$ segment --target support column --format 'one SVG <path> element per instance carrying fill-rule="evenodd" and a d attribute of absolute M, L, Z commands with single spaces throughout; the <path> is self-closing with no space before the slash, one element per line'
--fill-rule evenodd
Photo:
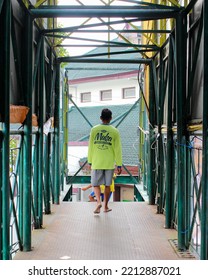
<path fill-rule="evenodd" d="M 38 130 L 39 136 L 39 144 L 38 149 L 39 147 L 38 156 L 38 211 L 39 223 L 39 227 L 41 227 L 43 222 L 43 165 L 43 159 L 44 161 L 43 154 L 43 118 L 44 98 L 44 80 L 45 72 L 44 65 L 45 61 L 44 50 L 44 39 L 43 37 L 39 40 L 41 40 L 40 62 L 40 67 L 39 92 L 39 132 Z"/>
<path fill-rule="evenodd" d="M 208 54 L 207 50 L 208 38 L 208 2 L 204 0 L 203 7 L 204 11 L 203 15 L 204 29 L 203 27 L 204 33 L 204 48 L 203 46 L 204 54 L 203 52 L 204 58 L 204 74 L 203 97 L 203 139 L 202 162 L 202 177 L 201 181 L 202 187 L 202 194 L 201 229 L 201 248 L 200 257 L 203 261 L 208 259 L 208 206 L 207 208 L 208 202 L 208 74 L 206 68 L 208 64 Z"/>
<path fill-rule="evenodd" d="M 149 128 L 149 163 L 148 170 L 147 183 L 149 200 L 149 204 L 154 205 L 155 203 L 155 192 L 156 188 L 155 183 L 155 151 L 152 146 L 154 144 L 155 138 L 154 134 L 155 114 L 155 100 L 154 95 L 155 97 L 154 90 L 153 73 L 152 64 L 150 64 L 149 69 L 149 119 L 150 123 Z"/>
<path fill-rule="evenodd" d="M 45 165 L 44 175 L 45 173 L 44 182 L 44 189 L 45 209 L 45 214 L 50 214 L 51 212 L 51 203 L 50 205 L 51 196 L 52 194 L 52 202 L 54 202 L 53 199 L 53 191 L 52 193 L 51 188 L 53 185 L 54 188 L 54 183 L 52 184 L 51 179 L 51 166 L 52 168 L 51 161 L 52 161 L 51 156 L 51 139 L 53 139 L 53 135 L 49 132 L 47 136 L 46 134 L 44 138 L 45 139 L 44 143 L 45 153 L 44 151 L 45 157 L 44 155 Z M 52 66 L 53 60 L 53 54 L 51 48 L 49 56 L 50 58 L 48 65 L 47 64 L 46 81 L 46 113 L 47 119 L 53 115 L 52 111 L 53 107 L 52 105 L 53 97 L 52 99 L 54 87 L 52 86 L 54 85 L 53 81 L 54 81 L 52 73 L 53 65 Z"/>
<path fill-rule="evenodd" d="M 55 91 L 55 107 L 54 118 L 55 138 L 55 163 L 54 182 L 54 202 L 55 204 L 59 204 L 60 186 L 60 175 L 61 177 L 60 170 L 60 64 L 58 64 L 60 63 L 56 64 L 56 72 Z"/>
<path fill-rule="evenodd" d="M 164 168 L 163 149 L 162 129 L 163 119 L 163 108 L 164 84 L 163 86 L 164 80 L 164 72 L 163 55 L 163 51 L 161 48 L 160 55 L 159 74 L 159 89 L 158 94 L 159 92 L 158 101 L 159 105 L 157 109 L 157 114 L 158 134 L 158 163 L 157 161 L 158 167 L 158 185 L 157 204 L 157 213 L 162 213 L 163 211 L 163 176 Z"/>
<path fill-rule="evenodd" d="M 64 134 L 63 141 L 64 139 L 63 148 L 63 165 L 62 169 L 63 175 L 63 183 L 64 181 L 64 177 L 67 175 L 68 171 L 68 133 L 69 135 L 68 128 L 68 105 L 69 101 L 68 94 L 68 79 L 67 72 L 65 72 L 65 78 L 63 94 L 63 106 L 62 104 L 63 112 L 63 136 Z"/>
<path fill-rule="evenodd" d="M 10 227 L 9 204 L 9 190 L 10 186 L 9 169 L 9 158 L 10 148 L 9 144 L 10 136 L 10 78 L 10 52 L 11 44 L 10 40 L 11 30 L 11 0 L 6 0 L 3 4 L 0 17 L 0 37 L 1 41 L 0 52 L 0 85 L 1 91 L 0 104 L 1 120 L 3 124 L 3 129 L 1 137 L 2 145 L 2 163 L 0 164 L 0 168 L 2 168 L 0 177 L 1 179 L 0 183 L 1 185 L 0 205 L 1 209 L 0 214 L 2 215 L 1 220 L 1 236 L 0 247 L 1 251 L 0 255 L 3 260 L 10 260 L 10 244 L 9 231 Z"/>
<path fill-rule="evenodd" d="M 172 41 L 171 39 L 172 35 L 170 35 L 169 40 L 169 45 L 168 66 L 168 102 L 167 107 L 168 105 L 167 116 L 167 144 L 166 165 L 166 193 L 165 214 L 165 227 L 167 228 L 171 228 L 172 226 L 173 201 L 173 193 L 174 185 L 173 178 L 174 180 L 173 163 L 173 155 L 174 157 L 173 150 L 173 141 L 172 120 L 172 103 L 173 95 L 172 97 L 173 91 L 173 63 L 174 65 L 173 58 L 173 50 Z"/>
<path fill-rule="evenodd" d="M 187 40 L 186 36 L 184 24 L 183 14 L 179 13 L 176 19 L 176 99 L 177 131 L 177 168 L 176 170 L 177 174 L 178 196 L 178 250 L 186 250 L 186 240 L 185 235 L 187 234 L 186 215 L 186 121 L 184 111 L 186 91 L 186 40 Z"/>
<path fill-rule="evenodd" d="M 51 195 L 50 188 L 50 160 L 51 162 L 50 155 L 50 141 L 51 135 L 49 132 L 49 134 L 45 136 L 44 144 L 45 150 L 44 156 L 45 166 L 44 175 L 45 173 L 44 182 L 44 189 L 45 207 L 45 214 L 51 214 L 50 201 L 50 193 Z"/>
<path fill-rule="evenodd" d="M 31 193 L 32 164 L 32 107 L 33 77 L 33 22 L 32 17 L 28 14 L 26 19 L 25 26 L 25 45 L 24 60 L 25 58 L 24 65 L 24 81 L 25 105 L 30 108 L 29 112 L 28 112 L 24 127 L 24 132 L 23 155 L 24 160 L 23 165 L 23 251 L 31 251 L 31 206 L 32 202 Z"/>

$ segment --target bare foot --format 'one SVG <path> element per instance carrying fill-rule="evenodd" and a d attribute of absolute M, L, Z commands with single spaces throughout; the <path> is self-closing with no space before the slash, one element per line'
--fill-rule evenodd
<path fill-rule="evenodd" d="M 100 204 L 98 205 L 97 205 L 96 209 L 94 211 L 95 214 L 99 214 L 100 212 L 100 208 L 103 206 Z"/>
<path fill-rule="evenodd" d="M 107 213 L 108 212 L 112 211 L 112 209 L 108 208 L 106 208 L 103 212 Z"/>

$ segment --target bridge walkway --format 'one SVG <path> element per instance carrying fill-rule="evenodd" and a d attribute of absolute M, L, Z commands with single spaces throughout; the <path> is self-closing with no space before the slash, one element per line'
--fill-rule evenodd
<path fill-rule="evenodd" d="M 181 260 L 183 259 L 172 244 L 177 235 L 175 229 L 164 229 L 164 215 L 156 213 L 156 206 L 148 205 L 147 202 L 110 202 L 109 206 L 112 208 L 112 212 L 104 213 L 101 208 L 101 213 L 98 215 L 92 214 L 95 207 L 95 202 L 61 202 L 61 205 L 52 205 L 52 213 L 49 215 L 44 215 L 44 228 L 32 231 L 32 251 L 26 252 L 19 252 L 15 255 L 14 260 L 59 260 L 63 259 L 80 260 L 160 260 Z"/>

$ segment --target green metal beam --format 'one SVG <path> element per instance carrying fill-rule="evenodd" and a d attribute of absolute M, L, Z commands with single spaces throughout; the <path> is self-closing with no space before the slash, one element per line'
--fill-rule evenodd
<path fill-rule="evenodd" d="M 86 30 L 80 29 L 76 30 L 73 32 L 80 33 L 127 33 L 125 34 L 132 33 L 136 33 L 140 34 L 145 33 L 158 33 L 163 34 L 172 32 L 170 31 L 172 30 L 167 30 L 157 29 L 153 30 L 143 29 L 142 30 L 138 29 L 128 29 L 130 30 L 122 29 L 89 29 Z M 63 32 L 60 28 L 60 31 L 58 32 Z M 45 33 L 45 36 L 47 36 L 47 33 Z M 65 32 L 67 32 L 66 30 Z"/>
<path fill-rule="evenodd" d="M 142 50 L 138 49 L 139 50 L 126 50 L 122 51 L 110 52 L 110 57 L 111 56 L 116 55 L 130 54 L 133 53 L 148 52 L 148 51 L 152 52 L 152 49 L 148 50 L 144 50 L 146 49 Z M 102 52 L 104 53 L 90 54 L 85 54 L 80 56 L 76 56 L 70 57 L 74 59 L 77 58 L 85 58 L 94 57 L 107 56 L 109 53 L 109 52 Z"/>
<path fill-rule="evenodd" d="M 47 37 L 51 37 L 64 39 L 68 39 L 81 41 L 94 42 L 106 44 L 108 45 L 109 41 L 97 39 L 85 38 L 73 36 L 67 35 L 52 34 L 48 34 L 50 35 L 47 35 Z M 131 46 L 136 47 L 139 45 L 137 44 L 129 43 L 128 41 L 128 43 L 112 41 L 110 42 L 112 45 L 121 46 L 128 46 L 128 44 Z"/>
<path fill-rule="evenodd" d="M 138 184 L 139 182 L 139 178 L 137 175 L 136 178 L 135 178 L 124 164 L 122 164 L 122 166 L 126 171 L 127 172 L 134 183 L 134 184 Z"/>
<path fill-rule="evenodd" d="M 191 0 L 186 8 L 185 8 L 184 12 L 188 15 L 194 7 L 196 3 L 198 0 Z M 206 0 L 203 1 L 205 2 Z"/>
<path fill-rule="evenodd" d="M 32 197 L 32 206 L 34 221 L 34 226 L 35 228 L 39 228 L 38 209 L 38 162 L 39 144 L 39 137 L 38 133 L 37 133 L 34 138 L 32 153 L 32 163 L 34 167 L 33 168 L 33 172 Z"/>
<path fill-rule="evenodd" d="M 21 135 L 21 139 L 20 154 L 19 172 L 19 194 L 20 198 L 23 198 L 23 177 L 24 179 L 23 172 L 24 172 L 23 167 L 24 158 L 23 157 L 23 139 L 24 141 L 23 135 Z M 24 221 L 23 214 L 23 199 L 20 199 L 18 207 L 18 223 L 20 235 L 21 241 L 23 247 L 23 219 Z M 23 248 L 22 249 L 23 251 Z"/>
<path fill-rule="evenodd" d="M 141 97 L 139 97 L 131 107 L 125 114 L 122 118 L 116 125 L 115 127 L 117 128 L 124 120 L 129 114 L 137 105 L 140 101 L 141 99 Z"/>
<path fill-rule="evenodd" d="M 2 186 L 2 180 L 3 160 L 2 161 L 3 157 L 2 152 L 3 138 L 3 134 L 1 130 L 0 131 L 0 172 L 1 170 L 0 175 L 0 186 Z M 2 238 L 0 238 L 0 257 L 1 261 L 3 259 L 2 256 L 2 251 L 3 247 L 2 242 Z M 3 210 L 1 206 L 0 208 L 0 224 L 2 224 L 3 214 Z M 0 205 L 2 205 L 2 192 L 0 189 Z M 2 236 L 2 227 L 0 227 L 0 236 Z M 1 50 L 0 52 L 0 61 L 1 59 Z"/>
<path fill-rule="evenodd" d="M 136 183 L 134 186 L 134 200 L 138 202 L 141 201 L 139 202 L 144 201 L 144 199 L 141 194 L 138 188 L 137 187 Z"/>
<path fill-rule="evenodd" d="M 54 202 L 55 204 L 59 204 L 60 186 L 60 175 L 61 177 L 60 170 L 60 123 L 60 65 L 58 62 L 56 65 L 56 72 L 55 91 L 55 105 L 54 120 L 55 136 L 54 134 L 55 140 L 55 174 L 53 174 L 54 178 Z"/>
<path fill-rule="evenodd" d="M 39 227 L 40 229 L 43 223 L 43 190 L 44 186 L 43 181 L 43 166 L 44 168 L 43 161 L 44 160 L 43 153 L 43 133 L 44 109 L 45 97 L 44 93 L 45 75 L 45 58 L 44 41 L 44 37 L 41 37 L 41 49 L 40 53 L 39 76 L 39 92 L 38 90 L 39 96 L 38 100 L 39 104 L 38 125 L 38 134 L 39 138 L 38 155 L 38 211 L 39 223 Z"/>
<path fill-rule="evenodd" d="M 83 176 L 67 176 L 66 179 L 66 183 L 69 184 L 89 184 L 91 181 L 91 176 L 85 176 L 81 175 Z M 136 176 L 120 175 L 116 177 L 115 182 L 117 184 L 135 184 L 136 181 L 138 185 L 138 176 Z"/>
<path fill-rule="evenodd" d="M 159 47 L 155 45 L 147 45 L 135 44 L 128 42 L 122 42 L 110 41 L 96 39 L 86 38 L 64 35 L 52 35 L 50 34 L 46 36 L 49 37 L 53 37 L 72 40 L 77 40 L 81 41 L 94 42 L 104 44 L 108 47 L 108 46 L 110 42 L 111 46 L 115 45 L 116 46 L 129 47 L 133 47 L 137 48 L 140 47 L 155 48 L 157 51 L 159 48 Z M 92 45 L 88 45 L 89 48 Z M 105 47 L 105 45 L 102 45 L 102 47 Z M 99 46 L 101 46 L 100 44 Z"/>
<path fill-rule="evenodd" d="M 14 198 L 14 195 L 17 190 L 18 193 L 17 187 L 16 187 L 18 183 L 18 176 L 20 179 L 21 165 L 20 167 L 21 155 L 21 150 L 23 142 L 23 137 L 20 138 L 20 139 L 17 156 L 13 173 L 15 174 L 15 178 L 10 185 L 10 213 L 13 213 L 13 215 L 15 218 L 14 222 L 15 226 L 16 233 L 19 245 L 19 247 L 21 251 L 23 250 L 22 241 L 22 236 L 20 231 L 21 231 L 20 221 L 17 217 L 18 212 L 19 214 L 19 210 L 18 206 L 16 206 Z M 20 195 L 20 186 L 19 188 L 19 197 Z"/>
<path fill-rule="evenodd" d="M 148 157 L 147 178 L 147 188 L 148 192 L 149 202 L 150 205 L 154 205 L 155 203 L 156 190 L 155 177 L 155 171 L 156 167 L 155 158 L 155 150 L 153 146 L 156 140 L 154 131 L 155 119 L 156 114 L 155 113 L 155 100 L 154 79 L 154 74 L 153 76 L 154 69 L 154 65 L 152 61 L 150 68 L 149 66 L 149 130 L 148 153 L 149 151 Z"/>
<path fill-rule="evenodd" d="M 190 70 L 190 73 L 188 83 L 188 95 L 186 99 L 186 113 L 189 114 L 190 107 L 190 101 L 192 96 L 194 85 L 195 78 L 194 80 L 196 69 L 197 71 L 197 64 L 198 58 L 200 54 L 200 47 L 202 39 L 203 27 L 203 9 L 202 7 L 201 15 L 198 23 L 199 23 L 197 38 L 195 45 L 195 47 L 192 60 L 192 66 Z M 191 56 L 192 54 L 190 53 L 189 55 Z"/>
<path fill-rule="evenodd" d="M 0 0 L 0 15 L 2 10 L 4 0 Z"/>
<path fill-rule="evenodd" d="M 31 16 L 27 14 L 26 19 L 24 36 L 25 34 L 25 43 L 24 48 L 25 46 L 24 59 L 24 83 L 25 105 L 30 108 L 30 109 L 27 115 L 24 127 L 23 158 L 24 156 L 23 167 L 23 251 L 31 251 L 31 208 L 32 204 L 31 191 L 32 165 L 32 104 L 33 82 L 33 75 L 32 77 L 33 71 L 33 22 Z"/>
<path fill-rule="evenodd" d="M 83 44 L 85 45 L 81 44 L 59 44 L 54 46 L 55 47 L 62 47 L 66 48 L 79 47 L 88 47 L 86 48 L 93 47 L 106 47 L 107 49 L 108 45 L 94 44 Z M 135 47 L 142 48 L 144 49 L 141 51 L 158 51 L 160 48 L 154 45 L 135 45 Z M 120 48 L 118 47 L 122 48 L 125 46 L 123 45 L 117 45 L 109 44 L 109 47 L 112 48 Z M 125 44 L 126 49 L 128 47 L 132 47 L 132 44 Z"/>
<path fill-rule="evenodd" d="M 70 102 L 71 102 L 83 117 L 90 126 L 90 127 L 94 127 L 93 126 L 89 120 L 87 118 L 76 104 L 70 96 L 69 98 Z"/>
<path fill-rule="evenodd" d="M 169 44 L 168 68 L 168 101 L 167 108 L 168 106 L 167 115 L 167 144 L 166 165 L 166 193 L 165 214 L 165 227 L 167 228 L 171 228 L 172 226 L 173 204 L 174 184 L 173 159 L 174 161 L 173 146 L 173 138 L 172 123 L 173 123 L 172 119 L 173 87 L 173 64 L 174 66 L 173 59 L 173 50 L 172 41 L 171 39 L 172 35 L 170 35 Z"/>
<path fill-rule="evenodd" d="M 40 61 L 41 46 L 42 44 L 41 38 L 40 38 L 37 45 L 35 60 L 34 68 L 33 77 L 33 87 L 35 87 L 36 81 L 38 70 L 39 65 Z"/>
<path fill-rule="evenodd" d="M 204 71 L 203 72 L 204 77 L 203 78 L 204 85 L 203 86 L 203 139 L 202 162 L 202 182 L 201 180 L 202 188 L 202 202 L 201 237 L 201 248 L 200 257 L 203 261 L 208 259 L 208 206 L 207 208 L 208 202 L 208 189 L 207 185 L 208 179 L 208 117 L 207 119 L 208 111 L 208 96 L 207 92 L 208 86 L 208 73 L 207 69 L 208 63 L 208 52 L 204 51 L 203 54 Z M 204 8 L 203 6 L 204 11 L 203 15 L 204 29 L 204 44 L 203 48 L 206 50 L 208 42 L 208 2 L 204 0 Z"/>
<path fill-rule="evenodd" d="M 78 58 L 64 57 L 60 57 L 57 59 L 58 63 L 67 63 L 65 62 L 72 63 L 105 63 L 122 64 L 147 64 L 151 63 L 151 59 L 143 59 L 139 58 L 134 60 L 122 59 L 98 59 Z"/>
<path fill-rule="evenodd" d="M 154 3 L 147 2 L 138 0 L 139 1 L 133 0 L 119 0 L 123 2 L 136 3 L 142 5 L 144 5 L 150 8 L 158 8 L 169 9 L 170 6 L 165 5 L 161 4 L 157 4 L 155 0 L 153 1 Z M 168 0 L 173 3 L 174 2 L 176 1 L 174 0 Z M 176 7 L 178 7 L 179 4 L 177 3 Z M 165 2 L 164 0 L 160 2 Z"/>
<path fill-rule="evenodd" d="M 1 187 L 0 191 L 1 193 L 1 206 L 0 204 L 1 209 L 0 213 L 2 214 L 1 221 L 1 243 L 0 241 L 2 260 L 10 260 L 10 239 L 9 234 L 10 228 L 9 205 L 9 191 L 10 187 L 9 168 L 9 159 L 10 149 L 9 145 L 10 137 L 9 138 L 10 130 L 10 86 L 11 82 L 10 63 L 10 54 L 11 44 L 10 40 L 11 28 L 11 1 L 9 0 L 3 2 L 0 20 L 0 36 L 1 40 L 0 53 L 0 89 L 1 87 L 0 109 L 2 121 L 2 133 L 1 137 L 2 143 L 2 162 L 0 165 L 2 167 L 1 182 L 0 181 Z"/>
<path fill-rule="evenodd" d="M 184 19 L 182 14 L 179 14 L 176 20 L 176 96 L 177 104 L 176 108 L 177 122 L 177 168 L 178 200 L 178 250 L 186 250 L 186 245 L 185 243 L 187 231 L 186 224 L 186 161 L 186 125 L 184 113 L 186 86 L 186 71 L 185 73 L 186 65 L 186 35 L 184 29 Z"/>
<path fill-rule="evenodd" d="M 12 12 L 11 29 L 12 46 L 13 51 L 15 67 L 17 78 L 17 82 L 19 87 L 20 93 L 20 97 L 19 104 L 24 104 L 24 96 L 23 92 L 22 77 L 22 72 L 21 65 L 20 60 L 21 62 L 20 55 L 19 48 L 18 48 L 16 32 L 15 27 L 15 18 L 13 14 L 13 10 L 12 8 Z"/>
<path fill-rule="evenodd" d="M 96 27 L 102 26 L 106 26 L 110 25 L 126 23 L 131 22 L 139 22 L 138 18 L 134 19 L 133 18 L 128 20 L 127 19 L 117 20 L 118 21 L 103 22 L 91 24 L 86 24 L 74 26 L 68 27 L 57 28 L 49 29 L 44 29 L 41 31 L 44 35 L 46 33 L 57 32 L 76 32 L 76 30 L 81 29 Z"/>
<path fill-rule="evenodd" d="M 64 74 L 63 91 L 63 96 L 62 100 L 63 100 L 62 104 L 63 110 L 63 142 L 64 140 L 63 147 L 63 165 L 62 163 L 63 174 L 61 174 L 65 177 L 68 172 L 68 151 L 69 133 L 68 116 L 69 98 L 69 87 L 67 72 L 66 70 Z M 64 182 L 64 177 L 63 180 Z"/>
<path fill-rule="evenodd" d="M 163 212 L 163 178 L 164 164 L 163 151 L 163 147 L 162 130 L 161 132 L 163 121 L 163 109 L 162 105 L 163 101 L 162 99 L 163 93 L 164 73 L 163 52 L 161 48 L 159 59 L 159 74 L 158 81 L 159 79 L 158 86 L 158 100 L 159 106 L 156 108 L 157 112 L 157 119 L 158 133 L 157 138 L 158 152 L 158 160 L 157 158 L 158 166 L 158 172 L 157 177 L 158 181 L 158 186 L 157 205 L 157 210 L 158 214 Z"/>
<path fill-rule="evenodd" d="M 51 137 L 50 133 L 47 135 L 45 135 L 45 141 L 44 148 L 45 146 L 44 161 L 45 165 L 44 172 L 44 198 L 45 204 L 44 202 L 45 207 L 45 211 L 44 209 L 45 214 L 49 214 L 51 213 L 50 200 L 50 164 L 50 144 L 51 146 L 50 139 Z"/>
<path fill-rule="evenodd" d="M 180 10 L 179 8 L 168 7 L 167 9 L 152 9 L 148 7 L 128 6 L 70 6 L 43 6 L 36 9 L 32 8 L 30 10 L 31 15 L 35 18 L 51 18 L 64 17 L 73 18 L 77 17 L 84 18 L 88 17 L 92 18 L 94 17 L 109 18 L 117 17 L 115 18 L 126 17 L 137 17 L 141 20 L 150 20 L 166 18 L 175 18 Z"/>

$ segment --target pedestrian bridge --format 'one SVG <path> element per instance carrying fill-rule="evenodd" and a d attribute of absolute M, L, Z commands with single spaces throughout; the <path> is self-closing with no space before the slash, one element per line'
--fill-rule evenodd
<path fill-rule="evenodd" d="M 146 202 L 110 202 L 109 206 L 113 209 L 111 212 L 105 213 L 101 210 L 99 215 L 92 214 L 95 207 L 95 202 L 62 202 L 58 205 L 53 205 L 51 215 L 44 215 L 43 222 L 44 225 L 42 229 L 33 230 L 32 235 L 32 250 L 28 252 L 19 251 L 15 256 L 13 260 L 59 260 L 63 259 L 80 260 L 172 260 L 195 259 L 194 255 L 187 251 L 183 253 L 178 251 L 176 242 L 177 234 L 175 229 L 164 229 L 164 214 L 156 214 L 156 205 L 150 205 Z"/>
<path fill-rule="evenodd" d="M 190 251 L 194 248 L 196 254 L 202 260 L 208 260 L 208 133 L 208 72 L 205 68 L 208 64 L 208 54 L 204 51 L 208 43 L 208 1 L 186 0 L 152 0 L 140 1 L 122 0 L 112 1 L 98 0 L 96 5 L 81 5 L 81 1 L 66 1 L 68 5 L 57 5 L 57 1 L 31 0 L 0 0 L 0 130 L 0 260 L 21 259 L 174 259 L 192 258 Z M 122 123 L 138 106 L 137 122 L 134 126 L 135 138 L 133 144 L 124 145 L 131 161 L 124 161 L 123 167 L 131 177 L 127 164 L 132 165 L 131 150 L 137 158 L 138 180 L 133 180 L 133 184 L 143 183 L 148 192 L 148 202 L 112 202 L 112 212 L 93 216 L 93 203 L 65 201 L 72 195 L 68 190 L 66 199 L 60 197 L 69 170 L 69 136 L 74 134 L 75 128 L 70 127 L 69 104 L 73 105 L 90 127 L 73 140 L 83 145 L 87 141 L 90 128 L 97 123 L 96 117 L 89 121 L 85 114 L 79 108 L 74 100 L 80 100 L 86 88 L 77 95 L 68 94 L 71 81 L 70 69 L 82 70 L 84 63 L 86 72 L 97 69 L 97 65 L 101 65 L 102 70 L 119 70 L 118 73 L 126 73 L 126 65 L 135 65 L 139 92 L 139 99 L 126 111 L 122 105 L 113 125 L 121 129 Z M 100 53 L 85 53 L 80 56 L 65 55 L 63 47 L 76 48 L 77 44 L 64 44 L 65 39 L 81 39 L 73 34 L 83 32 L 87 34 L 83 41 L 88 41 L 93 48 L 104 47 Z M 59 18 L 68 18 L 68 26 L 62 28 L 57 25 Z M 113 102 L 108 99 L 108 86 L 104 100 L 110 107 Z M 124 135 L 130 138 L 129 126 L 123 127 Z M 77 117 L 75 122 L 78 127 L 84 127 Z M 91 39 L 90 34 L 98 33 L 97 40 Z M 97 81 L 97 77 L 101 77 L 98 71 L 91 81 Z M 136 42 L 133 41 L 130 33 L 136 34 Z M 113 40 L 109 33 L 114 33 L 118 38 Z M 127 93 L 131 95 L 131 86 L 127 85 Z M 117 73 L 110 76 L 116 82 Z M 100 99 L 100 87 L 95 96 Z M 121 94 L 116 104 L 125 96 Z M 64 63 L 69 64 L 63 72 Z M 123 24 L 121 30 L 116 24 Z M 107 39 L 102 40 L 105 32 Z M 127 22 L 132 28 L 126 28 Z M 106 73 L 104 81 L 110 75 Z M 78 161 L 82 164 L 83 156 Z M 87 45 L 79 44 L 83 48 Z"/>

